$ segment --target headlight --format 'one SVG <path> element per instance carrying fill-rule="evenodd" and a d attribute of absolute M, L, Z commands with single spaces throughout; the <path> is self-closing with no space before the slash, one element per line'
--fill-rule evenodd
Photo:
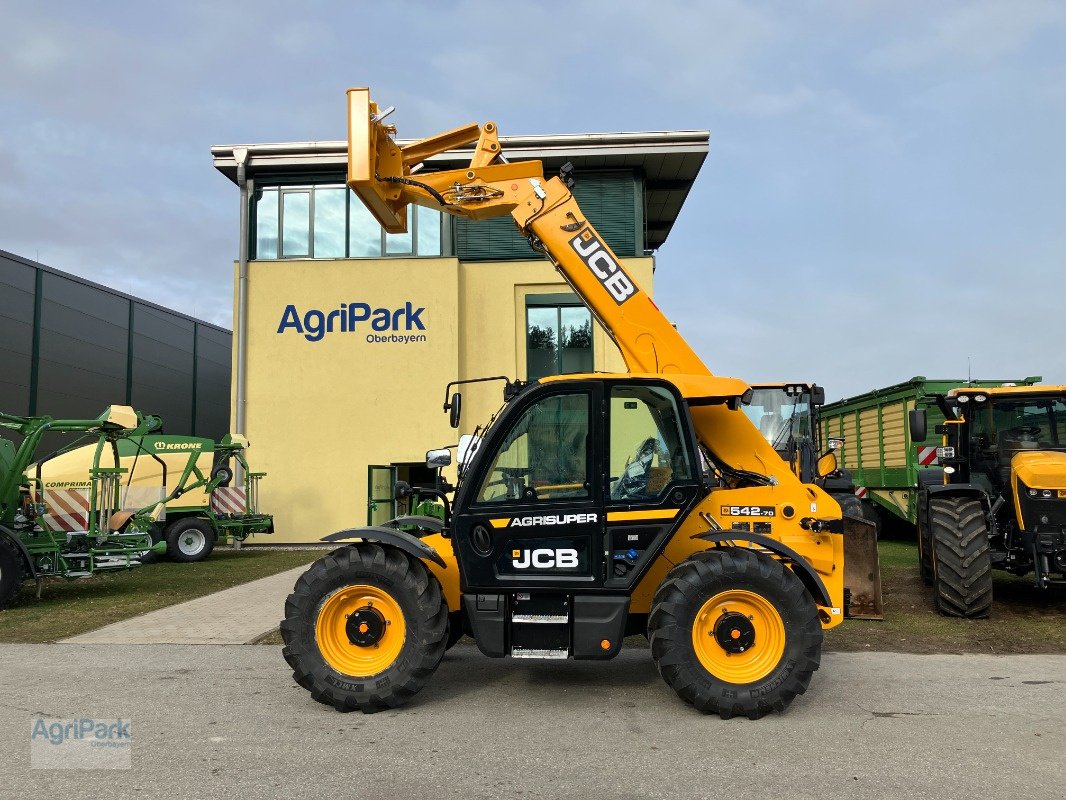
<path fill-rule="evenodd" d="M 1037 497 L 1039 494 L 1038 490 L 1034 489 L 1030 489 L 1029 488 L 1028 493 L 1030 497 Z"/>
<path fill-rule="evenodd" d="M 1046 489 L 1041 492 L 1042 498 L 1052 498 L 1054 494 L 1052 490 Z"/>

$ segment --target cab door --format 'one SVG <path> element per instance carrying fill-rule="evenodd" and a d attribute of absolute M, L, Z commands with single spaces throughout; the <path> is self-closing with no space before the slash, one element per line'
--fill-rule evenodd
<path fill-rule="evenodd" d="M 602 546 L 603 517 L 601 480 L 602 392 L 598 383 L 576 381 L 544 385 L 513 401 L 495 425 L 491 438 L 482 445 L 455 519 L 456 544 L 459 549 L 464 591 L 505 591 L 551 587 L 576 588 L 602 586 L 605 568 Z"/>
<path fill-rule="evenodd" d="M 604 549 L 607 560 L 606 588 L 627 588 L 635 585 L 661 550 L 666 540 L 702 493 L 691 425 L 684 401 L 672 386 L 663 382 L 623 381 L 606 386 L 607 428 L 606 438 L 607 468 L 605 511 L 606 525 Z"/>

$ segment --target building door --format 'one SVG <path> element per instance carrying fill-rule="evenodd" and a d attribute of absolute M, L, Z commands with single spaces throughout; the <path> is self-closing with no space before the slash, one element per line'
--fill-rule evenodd
<path fill-rule="evenodd" d="M 396 514 L 396 502 L 394 496 L 394 487 L 397 477 L 395 466 L 377 465 L 369 465 L 368 470 L 368 525 L 379 525 L 394 518 Z"/>

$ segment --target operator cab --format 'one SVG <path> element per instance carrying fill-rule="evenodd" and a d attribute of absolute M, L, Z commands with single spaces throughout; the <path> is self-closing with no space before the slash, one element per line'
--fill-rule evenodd
<path fill-rule="evenodd" d="M 451 529 L 467 616 L 481 650 L 490 656 L 611 658 L 620 648 L 628 619 L 629 595 L 691 506 L 706 493 L 700 458 L 685 398 L 676 383 L 661 376 L 581 375 L 544 379 L 513 395 L 483 439 L 463 449 L 462 480 L 455 497 Z M 737 393 L 748 389 L 740 380 L 708 378 L 731 393 L 714 401 L 739 403 Z"/>

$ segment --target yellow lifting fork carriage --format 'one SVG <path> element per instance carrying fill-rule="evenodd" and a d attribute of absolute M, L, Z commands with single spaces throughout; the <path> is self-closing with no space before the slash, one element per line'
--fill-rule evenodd
<path fill-rule="evenodd" d="M 366 89 L 349 89 L 349 184 L 388 232 L 404 231 L 410 202 L 476 221 L 509 214 L 534 249 L 546 255 L 617 343 L 629 374 L 577 374 L 506 385 L 504 407 L 468 451 L 444 519 L 405 516 L 384 525 L 342 531 L 325 538 L 344 545 L 310 566 L 287 599 L 281 630 L 294 679 L 319 701 L 341 710 L 376 711 L 400 705 L 422 689 L 450 645 L 467 632 L 490 657 L 611 659 L 629 634 L 646 633 L 659 673 L 679 695 L 702 711 L 755 718 L 783 708 L 806 689 L 819 663 L 824 630 L 841 623 L 847 602 L 844 581 L 845 523 L 838 504 L 818 486 L 801 483 L 740 409 L 750 387 L 741 380 L 713 375 L 628 272 L 582 213 L 572 193 L 570 170 L 546 180 L 539 161 L 509 163 L 503 158 L 495 124 L 471 125 L 400 147 Z M 432 155 L 476 142 L 469 168 L 425 173 L 413 169 Z M 451 454 L 446 449 L 426 455 L 431 466 L 447 466 Z M 453 428 L 459 425 L 460 396 L 450 400 Z"/>

